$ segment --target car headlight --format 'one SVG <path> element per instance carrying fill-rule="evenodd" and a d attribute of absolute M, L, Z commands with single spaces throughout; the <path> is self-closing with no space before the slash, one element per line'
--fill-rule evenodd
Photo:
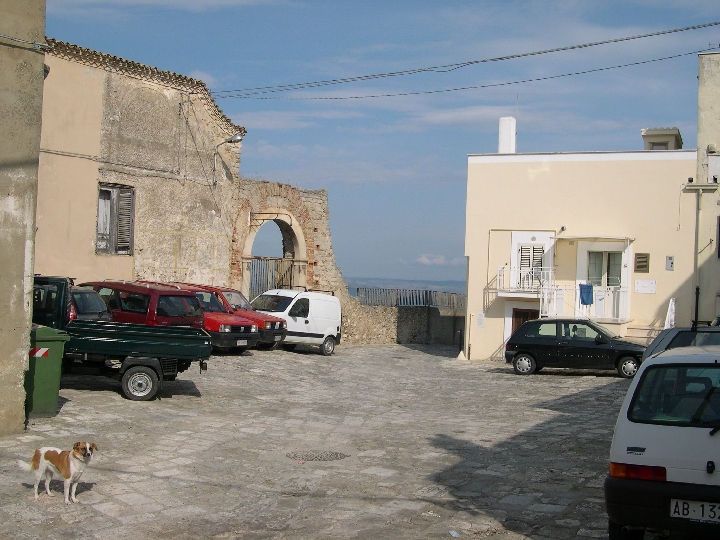
<path fill-rule="evenodd" d="M 258 326 L 256 325 L 252 325 L 251 328 L 251 332 L 254 333 L 258 332 Z"/>
<path fill-rule="evenodd" d="M 225 325 L 221 324 L 219 327 L 219 332 L 221 332 L 226 333 L 231 332 L 231 326 L 229 325 Z"/>
<path fill-rule="evenodd" d="M 287 323 L 288 322 L 284 321 L 282 322 L 282 326 L 280 326 L 284 329 L 287 328 Z"/>
<path fill-rule="evenodd" d="M 273 323 L 270 321 L 266 321 L 264 324 L 264 328 L 267 330 L 272 329 L 272 327 Z"/>

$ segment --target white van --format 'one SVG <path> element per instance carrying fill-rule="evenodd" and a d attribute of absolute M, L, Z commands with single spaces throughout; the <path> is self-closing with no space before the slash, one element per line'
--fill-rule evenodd
<path fill-rule="evenodd" d="M 645 530 L 683 532 L 694 535 L 720 538 L 720 425 L 720 346 L 674 348 L 649 358 L 642 364 L 629 389 L 621 408 L 616 425 L 610 455 L 610 470 L 605 482 L 606 507 L 609 519 L 609 539 L 642 540 Z"/>
<path fill-rule="evenodd" d="M 256 297 L 251 303 L 255 310 L 284 318 L 287 323 L 287 333 L 282 346 L 288 350 L 293 350 L 296 344 L 311 344 L 320 345 L 321 352 L 327 356 L 333 354 L 335 345 L 339 343 L 341 338 L 341 307 L 339 299 L 333 295 L 315 292 L 286 289 L 272 289 Z"/>

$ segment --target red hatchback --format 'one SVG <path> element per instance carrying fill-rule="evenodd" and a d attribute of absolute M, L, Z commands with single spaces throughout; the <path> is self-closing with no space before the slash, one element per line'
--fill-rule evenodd
<path fill-rule="evenodd" d="M 204 327 L 212 339 L 213 348 L 224 350 L 235 349 L 238 353 L 257 344 L 260 336 L 256 322 L 248 318 L 235 315 L 224 306 L 213 293 L 197 285 L 175 282 L 169 283 L 157 283 L 157 285 L 165 286 L 188 292 L 195 295 L 202 307 L 204 318 Z"/>
<path fill-rule="evenodd" d="M 251 320 L 258 325 L 260 336 L 258 348 L 271 349 L 275 349 L 284 340 L 287 333 L 287 324 L 285 319 L 277 317 L 255 310 L 240 291 L 224 287 L 201 285 L 197 286 L 214 294 L 227 310 L 237 315 Z"/>

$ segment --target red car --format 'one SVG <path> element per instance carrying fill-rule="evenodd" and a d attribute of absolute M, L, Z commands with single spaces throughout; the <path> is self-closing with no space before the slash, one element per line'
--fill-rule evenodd
<path fill-rule="evenodd" d="M 104 280 L 80 284 L 81 287 L 90 287 L 96 291 L 104 301 L 112 315 L 112 321 L 157 326 L 189 326 L 197 328 L 203 328 L 203 313 L 199 302 L 192 293 L 174 288 L 141 282 Z"/>
<path fill-rule="evenodd" d="M 224 307 L 226 311 L 250 320 L 258 326 L 260 337 L 257 347 L 264 349 L 275 349 L 284 340 L 287 333 L 287 322 L 282 318 L 263 313 L 255 310 L 240 291 L 225 287 L 205 285 L 191 285 L 197 288 L 211 293 Z"/>
<path fill-rule="evenodd" d="M 146 282 L 194 294 L 202 308 L 204 319 L 204 328 L 211 336 L 213 348 L 221 350 L 233 349 L 239 353 L 257 344 L 260 337 L 257 324 L 249 318 L 238 316 L 229 311 L 225 307 L 212 292 L 208 291 L 197 285 L 175 282 L 164 283 Z"/>

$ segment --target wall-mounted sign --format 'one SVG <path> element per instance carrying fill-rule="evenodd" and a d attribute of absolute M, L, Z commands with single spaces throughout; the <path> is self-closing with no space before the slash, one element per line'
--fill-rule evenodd
<path fill-rule="evenodd" d="M 642 294 L 656 294 L 656 280 L 635 280 L 634 292 Z"/>

